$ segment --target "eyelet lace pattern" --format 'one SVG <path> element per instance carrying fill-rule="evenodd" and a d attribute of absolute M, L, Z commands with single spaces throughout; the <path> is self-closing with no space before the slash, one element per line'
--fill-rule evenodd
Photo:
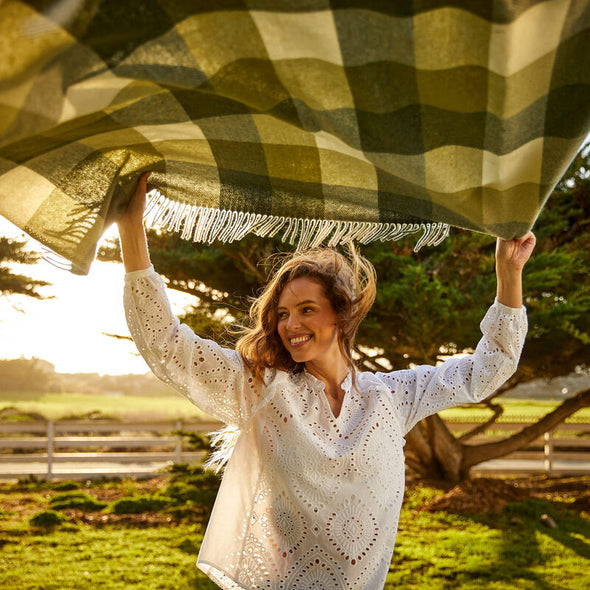
<path fill-rule="evenodd" d="M 212 416 L 239 429 L 239 436 L 223 478 L 197 564 L 222 589 L 375 590 L 383 587 L 393 551 L 404 487 L 403 437 L 418 421 L 442 409 L 480 400 L 494 392 L 516 369 L 527 328 L 525 311 L 508 308 L 495 302 L 480 325 L 483 335 L 473 355 L 449 360 L 437 367 L 421 366 L 413 370 L 384 373 L 359 372 L 353 385 L 350 373 L 342 384 L 345 398 L 338 418 L 333 415 L 321 383 L 307 372 L 293 375 L 269 371 L 266 385 L 258 392 L 248 371 L 237 352 L 200 338 L 173 316 L 165 294 L 165 284 L 152 269 L 126 275 L 125 302 L 128 324 L 136 344 L 154 373 Z"/>

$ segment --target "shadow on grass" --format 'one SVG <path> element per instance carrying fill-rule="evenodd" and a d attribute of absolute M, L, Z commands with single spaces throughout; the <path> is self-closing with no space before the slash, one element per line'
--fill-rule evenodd
<path fill-rule="evenodd" d="M 502 513 L 476 514 L 455 514 L 443 511 L 427 512 L 420 510 L 419 501 L 425 495 L 410 496 L 402 519 L 396 547 L 384 590 L 403 588 L 442 590 L 454 588 L 479 589 L 563 590 L 590 587 L 586 578 L 590 556 L 590 521 L 569 508 L 565 503 L 536 499 L 529 499 L 511 504 Z M 540 518 L 544 514 L 551 516 L 559 528 L 550 528 L 541 523 Z"/>
<path fill-rule="evenodd" d="M 548 582 L 545 577 L 534 570 L 536 566 L 544 566 L 547 562 L 546 548 L 543 547 L 543 540 L 550 540 L 562 547 L 551 553 L 558 554 L 562 548 L 567 549 L 584 559 L 590 559 L 590 523 L 571 510 L 557 506 L 545 500 L 529 499 L 510 504 L 500 516 L 465 515 L 471 520 L 497 530 L 502 534 L 502 546 L 497 564 L 489 565 L 483 568 L 470 570 L 469 575 L 485 579 L 498 579 L 498 570 L 503 571 L 502 577 L 507 581 L 511 579 L 527 580 L 533 582 L 535 588 L 542 590 L 560 590 L 565 587 Z M 545 513 L 557 523 L 557 528 L 552 528 L 542 523 L 540 518 Z M 563 571 L 564 583 L 571 573 L 565 568 Z"/>

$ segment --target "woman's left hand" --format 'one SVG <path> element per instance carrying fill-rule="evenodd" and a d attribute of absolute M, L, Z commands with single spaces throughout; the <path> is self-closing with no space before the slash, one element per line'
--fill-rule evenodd
<path fill-rule="evenodd" d="M 509 240 L 505 240 L 498 238 L 496 246 L 496 263 L 499 268 L 503 268 L 521 272 L 524 266 L 530 257 L 536 243 L 536 238 L 532 232 L 528 232 L 525 236 Z"/>

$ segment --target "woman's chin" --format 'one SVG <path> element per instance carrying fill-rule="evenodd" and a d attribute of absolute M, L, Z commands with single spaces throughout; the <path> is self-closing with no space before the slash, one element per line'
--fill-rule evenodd
<path fill-rule="evenodd" d="M 290 349 L 289 352 L 294 362 L 299 363 L 304 363 L 309 361 L 312 357 L 308 351 L 301 350 L 295 349 Z"/>

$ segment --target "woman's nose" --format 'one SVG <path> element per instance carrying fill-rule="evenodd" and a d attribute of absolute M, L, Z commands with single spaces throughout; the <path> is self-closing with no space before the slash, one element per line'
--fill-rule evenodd
<path fill-rule="evenodd" d="M 300 324 L 299 319 L 297 314 L 290 314 L 287 320 L 287 328 L 290 330 L 299 327 Z"/>

